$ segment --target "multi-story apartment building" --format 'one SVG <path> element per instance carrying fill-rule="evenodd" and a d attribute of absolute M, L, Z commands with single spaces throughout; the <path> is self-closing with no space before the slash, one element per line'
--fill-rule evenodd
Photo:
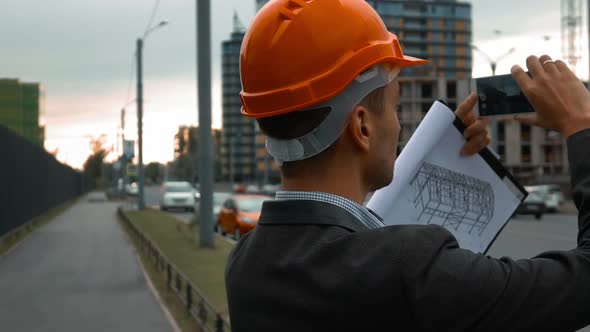
<path fill-rule="evenodd" d="M 0 79 L 0 124 L 10 129 L 23 136 L 31 142 L 40 146 L 44 145 L 44 127 L 39 125 L 39 117 L 44 113 L 44 92 L 40 83 L 23 83 L 16 79 Z"/>
<path fill-rule="evenodd" d="M 240 182 L 251 182 L 256 181 L 257 172 L 256 147 L 256 124 L 255 120 L 247 118 L 241 115 L 241 102 L 240 97 L 241 87 L 239 65 L 240 49 L 245 32 L 236 16 L 235 18 L 234 29 L 229 40 L 224 41 L 222 45 L 222 83 L 223 105 L 223 130 L 221 140 L 221 162 L 223 179 Z"/>
<path fill-rule="evenodd" d="M 398 117 L 402 128 L 402 132 L 400 138 L 400 148 L 403 148 L 426 114 L 432 105 L 436 100 L 445 100 L 451 109 L 455 109 L 458 104 L 469 95 L 470 83 L 468 79 L 455 79 L 439 77 L 400 77 L 401 103 L 401 108 Z"/>
<path fill-rule="evenodd" d="M 198 179 L 198 174 L 199 140 L 199 127 L 189 126 L 180 126 L 174 137 L 174 161 L 172 164 L 177 176 L 184 180 L 188 180 L 196 182 Z M 215 174 L 216 179 L 221 178 L 221 164 L 220 160 L 221 154 L 221 130 L 216 129 L 212 130 L 213 151 L 213 155 Z"/>
<path fill-rule="evenodd" d="M 454 0 L 367 0 L 380 15 L 389 30 L 397 35 L 406 54 L 430 60 L 430 65 L 404 70 L 403 76 L 420 77 L 425 76 L 458 79 L 470 78 L 472 70 L 472 53 L 471 49 L 472 33 L 471 4 Z"/>

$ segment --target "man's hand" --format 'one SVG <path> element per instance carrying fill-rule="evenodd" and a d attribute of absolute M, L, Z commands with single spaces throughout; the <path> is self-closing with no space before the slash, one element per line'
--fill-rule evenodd
<path fill-rule="evenodd" d="M 519 115 L 514 118 L 526 124 L 539 126 L 546 129 L 558 131 L 566 138 L 579 131 L 590 128 L 590 94 L 583 84 L 562 60 L 554 61 L 549 56 L 544 55 L 540 59 L 535 56 L 527 57 L 527 66 L 531 77 L 518 65 L 512 66 L 512 75 L 537 113 L 533 115 Z"/>
<path fill-rule="evenodd" d="M 473 112 L 473 110 L 477 102 L 477 94 L 473 93 L 461 103 L 455 113 L 460 118 L 467 128 L 464 133 L 467 142 L 461 150 L 461 156 L 470 156 L 476 154 L 490 144 L 491 140 L 488 134 L 487 127 L 489 123 L 489 119 L 478 119 Z"/>

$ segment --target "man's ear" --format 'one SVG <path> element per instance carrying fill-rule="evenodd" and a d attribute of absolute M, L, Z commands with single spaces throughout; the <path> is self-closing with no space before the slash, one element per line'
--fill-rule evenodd
<path fill-rule="evenodd" d="M 370 141 L 369 136 L 373 133 L 370 115 L 369 116 L 369 111 L 366 107 L 361 105 L 357 105 L 352 112 L 350 121 L 348 125 L 347 130 L 354 145 L 360 150 L 365 152 L 369 150 L 370 146 Z"/>

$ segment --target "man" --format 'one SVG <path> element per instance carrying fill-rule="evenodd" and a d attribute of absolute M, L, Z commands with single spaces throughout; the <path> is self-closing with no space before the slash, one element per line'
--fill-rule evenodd
<path fill-rule="evenodd" d="M 397 38 L 388 32 L 376 12 L 363 0 L 273 0 L 259 12 L 244 40 L 241 59 L 243 113 L 258 120 L 261 130 L 266 133 L 269 153 L 281 162 L 282 188 L 275 200 L 264 204 L 258 227 L 237 244 L 229 258 L 226 277 L 232 331 L 359 331 L 378 330 L 421 331 L 574 331 L 590 323 L 590 157 L 586 146 L 590 141 L 590 94 L 562 61 L 554 62 L 546 56 L 526 60 L 532 79 L 518 66 L 513 67 L 513 75 L 537 112 L 537 116 L 521 118 L 523 122 L 558 131 L 568 139 L 574 197 L 580 213 L 578 248 L 570 251 L 551 251 L 529 260 L 495 259 L 461 249 L 452 235 L 442 227 L 409 225 L 384 227 L 380 219 L 361 205 L 368 193 L 391 183 L 400 128 L 396 112 L 400 99 L 397 75 L 402 67 L 424 64 L 423 60 L 404 56 Z M 475 153 L 488 144 L 485 124 L 470 112 L 477 100 L 473 95 L 460 105 L 457 113 L 468 126 L 465 134 L 468 140 L 462 152 L 467 155 Z"/>

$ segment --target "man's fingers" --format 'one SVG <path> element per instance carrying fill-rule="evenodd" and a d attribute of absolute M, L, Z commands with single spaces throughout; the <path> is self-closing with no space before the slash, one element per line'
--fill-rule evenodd
<path fill-rule="evenodd" d="M 513 77 L 521 89 L 522 90 L 527 90 L 530 85 L 532 84 L 532 80 L 524 70 L 518 65 L 514 65 L 511 70 L 511 73 Z"/>
<path fill-rule="evenodd" d="M 555 63 L 556 66 L 560 72 L 565 73 L 569 72 L 571 71 L 567 65 L 566 63 L 565 63 L 561 60 L 557 60 Z"/>
<path fill-rule="evenodd" d="M 549 55 L 544 55 L 539 58 L 540 62 L 545 72 L 546 72 L 552 75 L 559 74 L 560 72 L 556 64 Z"/>
<path fill-rule="evenodd" d="M 475 93 L 471 93 L 458 107 L 455 113 L 461 120 L 465 122 L 465 119 L 468 115 L 473 109 L 474 108 L 477 101 L 477 94 Z"/>
<path fill-rule="evenodd" d="M 526 61 L 528 70 L 532 75 L 533 78 L 544 75 L 545 73 L 542 65 L 538 58 L 533 55 L 528 57 Z"/>
<path fill-rule="evenodd" d="M 476 154 L 490 144 L 491 140 L 489 136 L 485 133 L 474 137 L 469 140 L 464 146 L 461 151 L 461 156 L 468 156 Z"/>
<path fill-rule="evenodd" d="M 475 122 L 464 131 L 464 136 L 467 140 L 468 139 L 477 135 L 481 133 L 487 133 L 487 132 L 486 128 L 489 123 L 489 119 L 484 119 L 486 120 L 479 120 Z"/>

